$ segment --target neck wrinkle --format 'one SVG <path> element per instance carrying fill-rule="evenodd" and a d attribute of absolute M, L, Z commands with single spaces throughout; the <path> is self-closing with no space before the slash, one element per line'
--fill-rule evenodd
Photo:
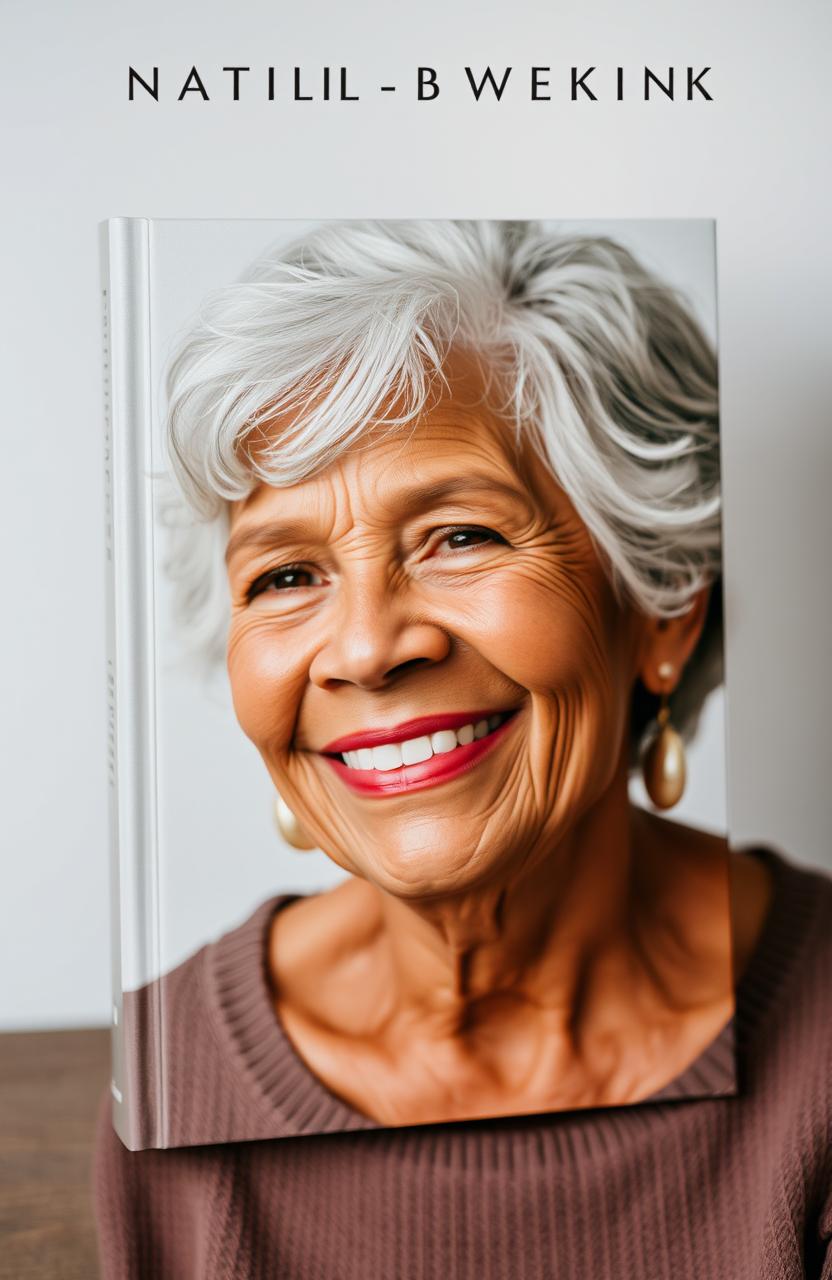
<path fill-rule="evenodd" d="M 445 1038 L 482 1024 L 489 1014 L 512 1004 L 530 1006 L 555 1020 L 566 1031 L 579 1024 L 601 957 L 629 948 L 636 959 L 634 915 L 639 906 L 634 868 L 636 828 L 628 798 L 626 772 L 621 770 L 603 797 L 560 841 L 524 860 L 532 870 L 510 880 L 461 895 L 425 903 L 413 903 L 382 894 L 380 907 L 385 923 L 395 995 L 392 1003 L 407 1019 L 422 1022 L 429 1037 Z"/>

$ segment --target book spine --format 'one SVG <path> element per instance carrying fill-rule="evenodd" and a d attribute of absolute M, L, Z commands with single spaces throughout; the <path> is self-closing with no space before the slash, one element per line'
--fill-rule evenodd
<path fill-rule="evenodd" d="M 156 792 L 152 380 L 150 332 L 150 227 L 145 219 L 112 219 L 101 227 L 102 296 L 104 317 L 106 552 L 108 739 L 111 856 L 112 1006 L 112 1091 L 114 1128 L 129 1149 L 163 1144 L 164 1123 L 160 1063 L 144 1059 L 162 1052 L 158 1006 L 145 1011 L 153 1026 L 129 1026 L 125 1020 L 124 990 L 158 973 L 159 925 Z"/>

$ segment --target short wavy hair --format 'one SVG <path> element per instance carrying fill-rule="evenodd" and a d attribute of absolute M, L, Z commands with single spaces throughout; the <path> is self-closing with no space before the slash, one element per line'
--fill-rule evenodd
<path fill-rule="evenodd" d="M 228 605 L 222 565 L 229 501 L 245 497 L 260 482 L 286 487 L 318 472 L 372 429 L 414 425 L 443 381 L 443 364 L 451 348 L 473 351 L 489 374 L 486 396 L 518 440 L 524 436 L 567 493 L 589 531 L 616 595 L 649 615 L 670 617 L 685 612 L 695 592 L 713 585 L 705 630 L 674 697 L 674 722 L 691 737 L 704 696 L 722 679 L 721 522 L 717 364 L 714 351 L 682 295 L 643 267 L 626 248 L 606 237 L 554 233 L 530 221 L 362 221 L 323 224 L 298 242 L 264 252 L 239 281 L 210 294 L 176 349 L 167 374 L 167 439 L 172 469 L 192 516 L 168 521 L 177 529 L 167 561 L 191 635 L 216 653 L 223 648 Z M 656 706 L 640 683 L 634 692 L 631 732 L 634 749 Z M 270 435 L 269 426 L 277 417 L 288 426 Z"/>

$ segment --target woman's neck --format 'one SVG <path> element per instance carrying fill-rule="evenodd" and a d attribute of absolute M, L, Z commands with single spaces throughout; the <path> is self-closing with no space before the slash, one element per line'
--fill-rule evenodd
<path fill-rule="evenodd" d="M 484 885 L 456 896 L 427 902 L 403 900 L 375 890 L 389 957 L 391 1004 L 406 1021 L 420 1023 L 425 1034 L 442 1036 L 460 1034 L 511 1002 L 545 1014 L 565 1029 L 576 1025 L 590 989 L 611 957 L 636 952 L 639 922 L 650 905 L 651 886 L 638 883 L 642 821 L 628 803 L 625 787 L 616 786 L 553 848 L 532 850 L 519 870 L 502 882 Z"/>
<path fill-rule="evenodd" d="M 664 1085 L 700 1053 L 732 1013 L 731 940 L 726 842 L 630 807 L 624 776 L 563 840 L 527 859 L 525 875 L 431 902 L 396 899 L 366 882 L 356 880 L 279 913 L 270 953 L 279 1017 L 309 1065 L 335 1092 L 384 1122 L 405 1123 L 493 1114 L 521 1110 L 630 1101 Z"/>

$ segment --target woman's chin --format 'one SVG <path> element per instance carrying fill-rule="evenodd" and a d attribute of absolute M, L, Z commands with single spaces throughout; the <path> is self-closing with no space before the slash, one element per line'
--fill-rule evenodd
<path fill-rule="evenodd" d="M 468 830 L 464 843 L 455 844 L 445 841 L 445 848 L 430 844 L 415 847 L 408 841 L 399 847 L 393 842 L 376 851 L 365 849 L 364 864 L 359 874 L 390 895 L 411 901 L 453 897 L 459 894 L 471 892 L 491 879 L 500 859 L 496 850 L 492 857 L 484 856 L 482 846 L 472 842 Z"/>

